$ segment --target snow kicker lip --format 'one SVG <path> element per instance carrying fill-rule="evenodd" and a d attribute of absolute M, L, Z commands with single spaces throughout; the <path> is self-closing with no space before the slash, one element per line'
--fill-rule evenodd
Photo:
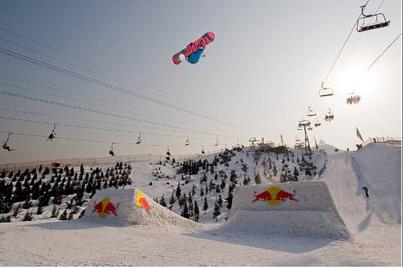
<path fill-rule="evenodd" d="M 322 181 L 305 181 L 303 182 L 283 183 L 260 186 L 239 187 L 235 188 L 234 193 L 233 205 L 228 223 L 221 228 L 225 231 L 245 232 L 249 234 L 264 235 L 266 234 L 284 236 L 300 236 L 317 237 L 337 239 L 349 239 L 350 235 L 335 206 L 326 184 Z M 279 192 L 286 192 L 278 197 Z M 262 192 L 257 195 L 256 192 Z"/>

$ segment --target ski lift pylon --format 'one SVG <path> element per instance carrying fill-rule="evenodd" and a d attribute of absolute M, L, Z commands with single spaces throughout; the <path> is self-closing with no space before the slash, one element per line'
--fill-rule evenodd
<path fill-rule="evenodd" d="M 361 6 L 361 14 L 359 18 L 357 19 L 356 26 L 357 32 L 362 32 L 381 28 L 389 26 L 390 22 L 391 21 L 387 21 L 385 16 L 383 13 L 369 14 L 365 14 L 364 11 L 367 5 L 366 3 L 365 5 Z"/>
<path fill-rule="evenodd" d="M 324 97 L 333 96 L 334 94 L 332 89 L 328 87 L 326 87 L 324 86 L 324 82 L 322 82 L 321 85 L 320 92 L 319 90 L 319 95 L 320 97 Z"/>

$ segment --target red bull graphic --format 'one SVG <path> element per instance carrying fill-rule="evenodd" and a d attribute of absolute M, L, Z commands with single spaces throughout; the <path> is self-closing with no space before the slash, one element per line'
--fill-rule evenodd
<path fill-rule="evenodd" d="M 109 215 L 113 214 L 114 216 L 118 216 L 117 213 L 117 206 L 114 205 L 108 197 L 104 197 L 103 199 L 96 204 L 92 212 L 97 212 L 100 218 L 105 218 Z"/>
<path fill-rule="evenodd" d="M 143 193 L 139 191 L 137 191 L 136 198 L 136 206 L 145 208 L 148 213 L 150 213 L 152 209 L 152 208 L 148 202 L 145 198 Z"/>
<path fill-rule="evenodd" d="M 257 201 L 265 201 L 270 205 L 277 205 L 287 200 L 298 201 L 298 200 L 294 198 L 294 194 L 285 191 L 278 187 L 272 186 L 274 187 L 271 187 L 267 188 L 267 190 L 255 195 L 255 199 L 252 201 L 253 203 Z"/>

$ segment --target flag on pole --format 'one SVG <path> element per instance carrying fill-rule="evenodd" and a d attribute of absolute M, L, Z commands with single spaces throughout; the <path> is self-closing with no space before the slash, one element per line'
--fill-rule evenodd
<path fill-rule="evenodd" d="M 364 141 L 360 132 L 357 126 L 356 129 L 356 134 L 359 139 L 360 139 L 363 143 Z"/>

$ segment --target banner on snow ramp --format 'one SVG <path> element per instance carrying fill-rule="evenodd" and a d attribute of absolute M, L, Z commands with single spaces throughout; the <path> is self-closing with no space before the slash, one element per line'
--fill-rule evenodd
<path fill-rule="evenodd" d="M 109 189 L 98 191 L 90 200 L 87 206 L 85 214 L 85 220 L 89 220 L 108 224 L 119 223 L 127 223 L 129 219 L 129 216 L 132 212 L 132 208 L 134 200 L 135 194 L 135 189 Z"/>
<path fill-rule="evenodd" d="M 232 209 L 230 215 L 230 219 L 224 229 L 259 234 L 302 236 L 316 236 L 343 239 L 348 238 L 349 234 L 343 221 L 338 213 L 326 184 L 322 181 L 306 181 L 300 182 L 272 184 L 256 186 L 243 186 L 235 188 Z"/>
<path fill-rule="evenodd" d="M 155 202 L 144 193 L 136 188 L 131 189 L 110 189 L 98 191 L 89 202 L 86 209 L 84 220 L 92 222 L 101 223 L 109 225 L 123 225 L 127 224 L 144 225 L 150 225 L 148 224 L 158 225 L 175 226 L 179 227 L 194 228 L 197 224 L 180 216 Z"/>

